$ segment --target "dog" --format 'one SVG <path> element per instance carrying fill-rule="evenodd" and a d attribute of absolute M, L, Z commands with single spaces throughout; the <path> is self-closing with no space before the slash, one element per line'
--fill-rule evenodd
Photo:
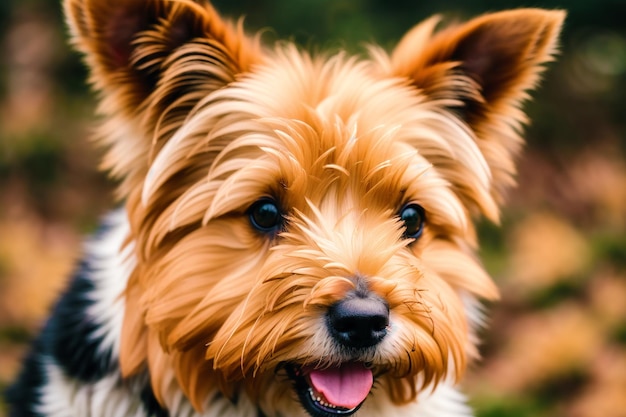
<path fill-rule="evenodd" d="M 8 397 L 11 416 L 47 417 L 84 416 L 330 417 L 351 415 L 399 417 L 468 416 L 473 415 L 457 385 L 469 364 L 479 358 L 477 331 L 484 323 L 481 301 L 498 299 L 498 290 L 478 260 L 474 221 L 481 217 L 497 222 L 505 193 L 515 182 L 515 161 L 523 145 L 521 131 L 527 121 L 522 106 L 536 86 L 546 64 L 555 57 L 564 11 L 521 9 L 490 13 L 462 23 L 442 25 L 440 17 L 429 18 L 408 32 L 390 53 L 371 45 L 361 57 L 342 52 L 310 54 L 287 42 L 268 47 L 257 36 L 245 34 L 241 21 L 229 22 L 202 0 L 64 0 L 64 7 L 73 44 L 84 54 L 93 87 L 99 93 L 101 122 L 96 139 L 106 149 L 102 165 L 117 181 L 121 206 L 106 217 L 100 230 L 86 243 L 84 257 L 28 354 Z"/>

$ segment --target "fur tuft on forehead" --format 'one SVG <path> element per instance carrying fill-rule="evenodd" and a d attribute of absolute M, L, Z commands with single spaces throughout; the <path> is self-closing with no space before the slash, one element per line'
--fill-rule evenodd
<path fill-rule="evenodd" d="M 487 164 L 475 143 L 472 133 L 459 119 L 447 116 L 440 102 L 426 100 L 398 79 L 377 79 L 379 67 L 369 62 L 347 62 L 341 55 L 324 64 L 293 50 L 283 51 L 274 66 L 262 66 L 254 73 L 207 97 L 188 116 L 184 125 L 175 133 L 150 166 L 142 191 L 142 207 L 157 206 L 163 221 L 159 227 L 150 227 L 152 234 L 198 222 L 205 224 L 212 218 L 247 206 L 262 194 L 280 193 L 289 188 L 291 194 L 312 197 L 306 184 L 317 184 L 316 189 L 323 193 L 332 182 L 363 188 L 364 194 L 378 186 L 378 195 L 396 195 L 396 200 L 424 174 L 434 182 L 449 181 L 447 166 L 464 167 L 470 174 L 459 179 L 468 190 L 475 190 L 477 201 L 482 197 L 485 205 L 492 204 L 488 195 L 490 176 Z M 176 201 L 172 199 L 182 178 L 190 181 L 196 170 L 203 173 Z M 423 156 L 437 150 L 437 159 Z M 298 97 L 296 91 L 308 91 L 306 96 Z M 462 211 L 460 203 L 452 203 Z M 313 80 L 328 80 L 321 84 Z"/>

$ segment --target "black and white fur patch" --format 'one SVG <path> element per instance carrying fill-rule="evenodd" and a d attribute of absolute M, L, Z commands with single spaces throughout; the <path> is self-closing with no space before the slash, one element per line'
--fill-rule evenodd
<path fill-rule="evenodd" d="M 119 338 L 124 312 L 124 302 L 122 294 L 133 266 L 131 254 L 132 245 L 122 248 L 123 243 L 129 232 L 124 210 L 117 210 L 109 215 L 96 235 L 85 244 L 85 256 L 79 264 L 66 289 L 54 307 L 51 315 L 33 344 L 16 381 L 6 394 L 10 409 L 10 417 L 85 416 L 146 416 L 163 417 L 169 414 L 157 404 L 145 376 L 134 378 L 130 381 L 122 381 L 118 371 Z"/>
<path fill-rule="evenodd" d="M 150 386 L 147 372 L 128 379 L 121 379 L 118 364 L 121 328 L 125 309 L 123 293 L 134 264 L 132 244 L 124 246 L 129 229 L 125 210 L 119 209 L 106 217 L 100 230 L 85 245 L 85 253 L 67 287 L 54 307 L 50 316 L 25 359 L 21 372 L 6 394 L 10 417 L 166 417 L 173 416 L 200 417 L 180 391 L 172 395 L 173 408 L 167 411 L 158 403 Z M 245 398 L 234 404 L 222 395 L 214 395 L 207 402 L 203 416 L 214 417 L 241 416 L 258 417 L 262 414 Z"/>

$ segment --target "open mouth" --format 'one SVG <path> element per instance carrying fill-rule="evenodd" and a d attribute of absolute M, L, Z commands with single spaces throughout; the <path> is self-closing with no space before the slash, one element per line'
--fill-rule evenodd
<path fill-rule="evenodd" d="M 313 417 L 324 417 L 349 416 L 359 409 L 371 390 L 373 383 L 373 372 L 362 363 L 358 362 L 347 362 L 338 366 L 321 369 L 288 366 L 289 375 L 293 382 L 301 403 L 307 412 Z"/>

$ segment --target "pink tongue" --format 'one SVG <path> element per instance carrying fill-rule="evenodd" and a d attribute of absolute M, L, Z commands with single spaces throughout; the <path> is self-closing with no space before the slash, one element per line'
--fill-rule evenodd
<path fill-rule="evenodd" d="M 309 376 L 314 389 L 325 397 L 326 401 L 333 405 L 349 409 L 355 408 L 365 400 L 372 387 L 373 381 L 373 373 L 361 363 L 344 363 L 340 367 L 320 370 L 312 370 Z"/>

